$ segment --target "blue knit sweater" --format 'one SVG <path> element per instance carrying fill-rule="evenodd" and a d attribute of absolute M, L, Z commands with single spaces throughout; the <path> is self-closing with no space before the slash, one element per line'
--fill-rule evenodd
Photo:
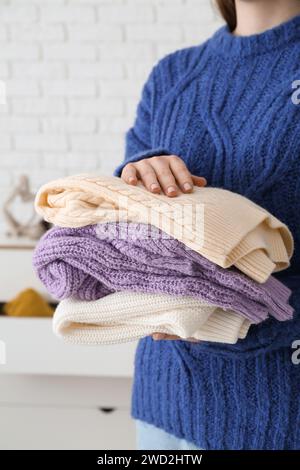
<path fill-rule="evenodd" d="M 252 326 L 248 337 L 232 346 L 209 343 L 196 344 L 180 341 L 153 341 L 150 337 L 140 341 L 137 351 L 132 413 L 134 417 L 143 420 L 206 449 L 300 449 L 300 366 L 292 363 L 292 342 L 300 337 L 300 106 L 292 102 L 293 82 L 300 79 L 300 15 L 279 26 L 262 34 L 245 37 L 234 37 L 225 26 L 217 31 L 212 38 L 203 44 L 177 51 L 165 57 L 155 65 L 143 89 L 134 125 L 126 135 L 126 153 L 124 161 L 114 173 L 119 176 L 125 163 L 160 154 L 173 154 L 181 156 L 193 174 L 206 177 L 209 185 L 228 189 L 244 195 L 264 207 L 288 225 L 295 237 L 295 252 L 290 269 L 276 276 L 293 289 L 292 303 L 296 310 L 295 319 L 282 323 L 271 319 L 258 326 Z"/>

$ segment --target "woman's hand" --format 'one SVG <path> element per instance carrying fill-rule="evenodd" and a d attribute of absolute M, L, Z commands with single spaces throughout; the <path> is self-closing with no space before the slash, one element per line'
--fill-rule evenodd
<path fill-rule="evenodd" d="M 163 155 L 143 159 L 137 162 L 127 164 L 123 169 L 121 177 L 127 184 L 134 185 L 140 180 L 143 184 L 150 192 L 158 194 L 162 191 L 169 197 L 173 197 L 178 195 L 179 191 L 186 193 L 192 192 L 194 186 L 204 187 L 207 183 L 205 178 L 192 175 L 187 168 L 183 160 L 179 157 L 175 155 Z M 178 336 L 159 333 L 154 333 L 151 337 L 155 340 L 183 340 Z M 185 341 L 195 342 L 199 342 L 191 337 Z"/>
<path fill-rule="evenodd" d="M 157 341 L 158 340 L 182 340 L 191 342 L 195 342 L 195 343 L 199 342 L 199 341 L 193 338 L 190 338 L 184 339 L 180 337 L 175 335 L 171 335 L 160 333 L 154 333 L 152 336 L 153 339 Z"/>
<path fill-rule="evenodd" d="M 137 162 L 127 164 L 123 169 L 121 177 L 127 184 L 136 185 L 139 179 L 150 192 L 158 194 L 162 191 L 168 196 L 171 197 L 177 196 L 179 192 L 189 193 L 193 191 L 193 185 L 202 187 L 206 185 L 206 178 L 191 175 L 184 162 L 181 158 L 175 155 L 163 155 L 143 159 Z"/>

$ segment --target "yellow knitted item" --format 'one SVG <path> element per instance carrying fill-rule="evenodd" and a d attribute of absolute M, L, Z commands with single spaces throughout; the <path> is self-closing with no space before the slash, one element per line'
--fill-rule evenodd
<path fill-rule="evenodd" d="M 54 310 L 43 298 L 40 294 L 31 288 L 30 288 L 25 290 L 18 294 L 18 296 L 11 301 L 5 304 L 3 308 L 4 314 L 11 316 L 18 317 L 48 317 L 53 316 Z"/>
<path fill-rule="evenodd" d="M 175 198 L 170 198 L 162 194 L 156 195 L 146 190 L 140 182 L 137 186 L 130 186 L 117 177 L 79 175 L 53 181 L 44 185 L 38 192 L 35 202 L 36 211 L 50 222 L 62 227 L 80 227 L 92 224 L 115 221 L 130 221 L 154 225 L 221 267 L 227 268 L 233 265 L 258 282 L 265 282 L 271 273 L 287 268 L 293 252 L 293 238 L 287 226 L 265 210 L 248 199 L 240 195 L 223 189 L 207 187 L 203 188 L 196 187 L 191 194 L 181 194 Z"/>

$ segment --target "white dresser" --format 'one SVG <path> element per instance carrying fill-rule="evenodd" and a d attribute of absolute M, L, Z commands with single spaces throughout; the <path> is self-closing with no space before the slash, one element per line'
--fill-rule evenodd
<path fill-rule="evenodd" d="M 68 345 L 56 338 L 52 332 L 51 319 L 37 318 L 13 318 L 0 316 L 0 340 L 5 349 L 5 363 L 0 365 L 0 449 L 133 449 L 135 444 L 134 424 L 130 417 L 130 405 L 134 355 L 136 344 L 132 343 L 113 346 L 89 347 Z M 0 249 L 0 261 L 2 268 L 0 283 L 0 301 L 6 301 L 25 288 L 30 287 L 43 291 L 32 270 L 30 249 Z"/>

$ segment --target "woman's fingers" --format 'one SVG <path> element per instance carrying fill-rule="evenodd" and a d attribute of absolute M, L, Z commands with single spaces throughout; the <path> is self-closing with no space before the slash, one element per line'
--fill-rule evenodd
<path fill-rule="evenodd" d="M 176 182 L 175 178 L 170 167 L 170 157 L 165 158 L 155 157 L 151 157 L 151 164 L 155 172 L 160 185 L 163 191 L 167 196 L 172 197 L 177 196 L 179 189 Z"/>
<path fill-rule="evenodd" d="M 169 162 L 170 168 L 182 192 L 188 193 L 193 191 L 193 181 L 191 173 L 188 170 L 183 160 L 178 157 L 174 156 L 175 157 L 171 158 Z"/>
<path fill-rule="evenodd" d="M 121 177 L 127 184 L 131 184 L 136 185 L 138 180 L 137 175 L 137 170 L 134 163 L 129 163 L 123 168 L 122 172 Z"/>
<path fill-rule="evenodd" d="M 197 186 L 201 187 L 206 186 L 207 182 L 207 181 L 204 177 L 194 176 L 196 175 L 191 175 L 194 185 Z"/>
<path fill-rule="evenodd" d="M 202 187 L 207 184 L 206 179 L 203 177 L 192 175 L 187 168 L 183 160 L 179 157 L 175 155 L 166 155 L 162 156 L 155 156 L 132 163 L 128 163 L 123 169 L 121 177 L 127 184 L 136 185 L 139 179 L 143 183 L 146 188 L 153 193 L 160 193 L 161 189 L 167 196 L 172 197 L 176 196 L 181 192 L 188 193 L 192 192 L 194 186 Z"/>
<path fill-rule="evenodd" d="M 140 179 L 148 190 L 154 193 L 160 193 L 161 188 L 157 178 L 157 176 L 152 166 L 148 161 L 149 160 L 142 160 L 136 163 L 136 167 L 138 172 L 138 175 Z"/>
<path fill-rule="evenodd" d="M 173 335 L 169 335 L 162 333 L 154 333 L 152 336 L 153 339 L 156 340 L 164 340 L 169 339 L 167 340 L 174 339 L 181 339 L 177 336 Z"/>
<path fill-rule="evenodd" d="M 157 341 L 160 340 L 178 340 L 187 341 L 195 343 L 196 343 L 200 342 L 194 338 L 190 338 L 184 339 L 176 335 L 170 335 L 162 333 L 154 333 L 152 336 L 153 339 Z"/>

